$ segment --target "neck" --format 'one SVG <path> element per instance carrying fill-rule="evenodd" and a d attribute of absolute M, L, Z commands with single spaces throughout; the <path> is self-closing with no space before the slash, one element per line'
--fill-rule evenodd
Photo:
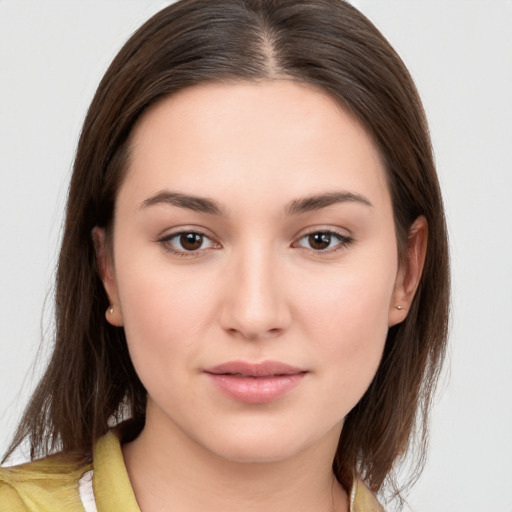
<path fill-rule="evenodd" d="M 256 511 L 261 512 L 280 511 L 309 512 L 313 510 L 329 512 L 346 512 L 348 508 L 347 494 L 335 479 L 332 470 L 332 458 L 337 445 L 331 441 L 339 436 L 339 432 L 310 448 L 283 460 L 264 462 L 240 462 L 225 459 L 194 442 L 175 425 L 154 421 L 149 414 L 144 429 L 134 441 L 123 446 L 123 454 L 130 479 L 138 502 L 142 512 L 160 512 L 170 508 L 184 512 L 197 512 L 207 510 L 214 512 Z"/>

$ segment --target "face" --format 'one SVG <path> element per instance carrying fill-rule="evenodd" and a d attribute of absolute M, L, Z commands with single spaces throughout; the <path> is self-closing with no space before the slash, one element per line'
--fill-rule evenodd
<path fill-rule="evenodd" d="M 406 300 L 403 273 L 399 268 L 392 207 L 384 169 L 375 147 L 365 131 L 326 94 L 310 86 L 291 81 L 280 81 L 258 84 L 210 84 L 191 87 L 149 108 L 132 133 L 132 159 L 116 200 L 112 254 L 104 246 L 103 232 L 96 230 L 103 281 L 115 311 L 107 316 L 111 324 L 124 326 L 133 363 L 149 395 L 147 425 L 157 424 L 171 432 L 178 431 L 198 447 L 231 460 L 273 460 L 289 457 L 325 441 L 336 445 L 345 417 L 363 395 L 378 368 L 389 326 L 403 319 L 404 313 L 394 307 Z"/>

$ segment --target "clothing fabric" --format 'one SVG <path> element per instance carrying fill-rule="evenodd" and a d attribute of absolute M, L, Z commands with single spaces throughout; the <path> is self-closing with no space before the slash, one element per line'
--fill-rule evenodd
<path fill-rule="evenodd" d="M 110 431 L 98 441 L 94 449 L 92 463 L 68 454 L 56 454 L 40 460 L 14 467 L 0 468 L 0 512 L 140 512 L 127 472 L 122 455 L 119 428 Z M 383 512 L 383 508 L 361 480 L 355 480 L 350 493 L 350 512 Z"/>
<path fill-rule="evenodd" d="M 97 512 L 96 503 L 94 495 L 92 480 L 93 476 L 93 470 L 89 470 L 83 475 L 78 482 L 78 487 L 79 493 L 81 500 L 86 512 Z"/>

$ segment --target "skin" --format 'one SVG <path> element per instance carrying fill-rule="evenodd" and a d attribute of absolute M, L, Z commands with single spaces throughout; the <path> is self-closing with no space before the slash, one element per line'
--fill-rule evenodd
<path fill-rule="evenodd" d="M 132 360 L 149 394 L 146 425 L 138 439 L 122 447 L 126 464 L 141 510 L 149 512 L 173 509 L 187 512 L 207 510 L 228 512 L 238 510 L 278 511 L 348 510 L 347 492 L 332 479 L 332 461 L 345 417 L 363 395 L 378 368 L 388 328 L 404 319 L 421 274 L 427 235 L 425 220 L 418 219 L 411 230 L 407 265 L 399 267 L 391 200 L 381 159 L 371 139 L 359 124 L 322 91 L 292 80 L 259 83 L 198 85 L 180 92 L 149 108 L 133 129 L 131 163 L 116 200 L 112 247 L 107 246 L 102 228 L 93 231 L 102 279 L 115 311 L 106 315 L 111 324 L 124 327 Z M 204 369 L 232 360 L 254 362 L 279 361 L 298 367 L 306 373 L 297 387 L 270 403 L 248 404 L 225 395 L 214 386 Z M 221 214 L 202 212 L 155 199 L 165 191 L 215 200 Z M 342 192 L 340 200 L 313 210 L 289 212 L 302 198 Z M 199 250 L 184 250 L 177 233 L 200 233 Z M 319 249 L 318 236 L 329 243 L 326 249 Z"/>

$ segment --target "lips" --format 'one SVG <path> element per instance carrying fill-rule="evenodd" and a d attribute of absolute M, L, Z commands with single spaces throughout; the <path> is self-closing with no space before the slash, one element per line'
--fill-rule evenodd
<path fill-rule="evenodd" d="M 206 370 L 207 373 L 218 375 L 224 374 L 258 378 L 259 377 L 268 377 L 299 374 L 305 372 L 299 368 L 283 363 L 274 361 L 267 361 L 260 363 L 254 364 L 241 361 L 233 361 L 231 362 L 227 362 Z"/>
<path fill-rule="evenodd" d="M 270 361 L 254 364 L 241 361 L 232 361 L 209 368 L 204 371 L 216 388 L 231 399 L 250 404 L 261 404 L 270 402 L 282 397 L 299 385 L 308 372 L 302 369 L 280 362 Z"/>

